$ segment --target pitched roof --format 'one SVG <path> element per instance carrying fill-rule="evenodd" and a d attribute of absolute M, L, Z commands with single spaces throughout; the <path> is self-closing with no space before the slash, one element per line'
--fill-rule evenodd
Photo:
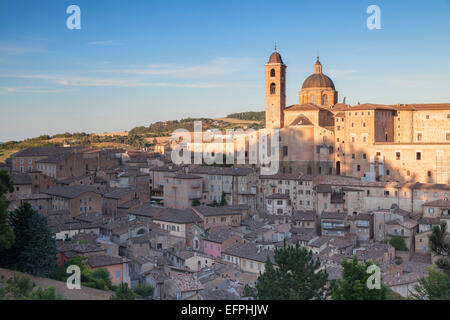
<path fill-rule="evenodd" d="M 234 233 L 231 229 L 227 228 L 218 228 L 220 229 L 210 230 L 204 238 L 204 240 L 205 240 L 217 243 L 221 243 L 229 238 L 234 235 Z"/>
<path fill-rule="evenodd" d="M 199 281 L 195 275 L 186 273 L 178 274 L 176 274 L 171 276 L 170 278 L 174 281 L 180 292 L 185 292 L 203 290 L 204 288 L 200 281 Z"/>
<path fill-rule="evenodd" d="M 421 224 L 425 224 L 430 225 L 428 224 L 435 225 L 439 225 L 441 219 L 438 217 L 434 218 L 424 217 L 420 219 L 419 219 L 418 223 Z"/>
<path fill-rule="evenodd" d="M 13 180 L 14 185 L 30 185 L 32 184 L 32 180 L 29 174 L 19 174 L 13 173 L 10 175 L 12 182 Z"/>
<path fill-rule="evenodd" d="M 36 163 L 55 164 L 56 164 L 69 158 L 72 154 L 73 153 L 67 153 L 63 152 L 63 153 L 52 154 L 43 159 L 36 161 Z"/>
<path fill-rule="evenodd" d="M 443 208 L 450 209 L 450 199 L 446 198 L 447 199 L 440 199 L 432 201 L 429 201 L 423 204 L 423 206 L 438 207 Z"/>
<path fill-rule="evenodd" d="M 320 236 L 310 242 L 308 245 L 308 246 L 313 247 L 320 247 L 325 244 L 329 242 L 331 239 L 331 237 L 329 236 Z"/>
<path fill-rule="evenodd" d="M 188 208 L 183 210 L 171 208 L 167 208 L 167 209 L 163 211 L 156 214 L 153 218 L 153 220 L 182 224 L 195 223 L 201 222 L 203 220 L 190 208 Z"/>
<path fill-rule="evenodd" d="M 396 275 L 386 274 L 383 278 L 383 283 L 390 287 L 400 285 L 402 285 L 415 283 L 419 280 L 417 279 L 423 275 L 417 272 L 412 272 L 410 273 L 404 273 L 398 276 Z"/>
<path fill-rule="evenodd" d="M 134 215 L 138 216 L 153 217 L 159 213 L 162 212 L 168 208 L 158 207 L 149 203 L 144 203 L 144 204 L 138 207 L 128 210 L 128 214 Z"/>
<path fill-rule="evenodd" d="M 89 256 L 87 262 L 89 266 L 93 268 L 107 266 L 121 264 L 128 261 L 127 260 L 127 259 L 120 257 L 110 255 L 106 254 L 94 254 L 96 255 Z"/>
<path fill-rule="evenodd" d="M 316 192 L 319 193 L 330 193 L 332 192 L 331 185 L 325 184 L 327 185 L 323 184 L 318 184 L 315 188 Z"/>
<path fill-rule="evenodd" d="M 274 251 L 269 250 L 263 250 L 259 249 L 257 245 L 253 243 L 247 243 L 245 244 L 237 244 L 231 247 L 222 250 L 222 253 L 246 259 L 262 262 L 266 262 L 268 256 L 273 262 Z"/>
<path fill-rule="evenodd" d="M 300 114 L 295 120 L 291 122 L 290 126 L 310 125 L 314 125 L 313 124 L 305 115 L 301 114 Z"/>
<path fill-rule="evenodd" d="M 307 211 L 294 211 L 294 213 L 290 218 L 291 220 L 296 221 L 315 221 L 316 219 L 316 213 L 314 210 L 311 210 Z"/>
<path fill-rule="evenodd" d="M 241 210 L 237 209 L 234 207 L 222 206 L 224 207 L 215 207 L 207 206 L 201 205 L 203 206 L 198 206 L 193 208 L 193 210 L 198 212 L 199 213 L 204 216 L 214 216 L 233 215 L 242 215 Z"/>
<path fill-rule="evenodd" d="M 305 103 L 307 104 L 299 104 L 293 105 L 286 107 L 285 111 L 313 111 L 328 110 L 317 105 L 309 103 Z"/>
<path fill-rule="evenodd" d="M 104 194 L 103 197 L 105 198 L 120 199 L 125 196 L 131 193 L 134 193 L 135 191 L 134 189 L 130 188 L 126 187 L 128 188 L 117 188 L 110 191 Z"/>
<path fill-rule="evenodd" d="M 79 185 L 74 185 L 70 186 L 57 186 L 49 189 L 45 191 L 43 191 L 43 193 L 58 197 L 65 198 L 74 199 L 87 192 L 93 192 L 98 193 L 95 187 Z"/>
<path fill-rule="evenodd" d="M 363 260 L 370 260 L 374 261 L 378 259 L 388 252 L 391 247 L 389 244 L 374 244 L 364 248 L 364 250 L 359 250 L 356 252 L 358 259 Z"/>
<path fill-rule="evenodd" d="M 82 244 L 78 243 L 78 241 L 75 241 L 71 242 L 64 242 L 59 245 L 58 244 L 57 251 L 63 253 L 70 252 L 74 252 L 79 254 L 83 254 L 97 252 L 103 252 L 106 250 L 105 249 L 95 244 L 84 243 Z"/>
<path fill-rule="evenodd" d="M 71 153 L 75 150 L 73 148 L 55 147 L 31 147 L 22 150 L 12 155 L 12 157 L 44 157 L 58 154 L 67 153 Z"/>

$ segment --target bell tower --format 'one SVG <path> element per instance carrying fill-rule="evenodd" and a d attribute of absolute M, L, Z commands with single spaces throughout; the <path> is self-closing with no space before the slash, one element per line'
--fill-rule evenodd
<path fill-rule="evenodd" d="M 266 129 L 280 129 L 284 127 L 284 111 L 286 104 L 286 89 L 285 85 L 286 81 L 286 66 L 283 62 L 280 54 L 276 51 L 276 47 L 275 50 L 271 55 L 268 62 L 265 66 L 265 77 L 266 93 L 265 97 L 266 107 Z"/>

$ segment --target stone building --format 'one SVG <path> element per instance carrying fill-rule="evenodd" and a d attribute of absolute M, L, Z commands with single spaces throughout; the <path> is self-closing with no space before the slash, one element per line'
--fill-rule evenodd
<path fill-rule="evenodd" d="M 450 177 L 450 103 L 434 104 L 406 104 L 384 105 L 370 103 L 353 106 L 343 103 L 338 103 L 338 93 L 332 80 L 323 73 L 322 65 L 318 57 L 314 67 L 314 73 L 304 81 L 299 94 L 299 104 L 286 106 L 286 67 L 279 53 L 275 51 L 265 66 L 266 88 L 266 128 L 271 129 L 280 129 L 280 170 L 285 173 L 299 173 L 323 175 L 335 174 L 356 177 L 368 181 L 394 181 L 399 182 L 410 181 L 415 182 L 449 184 Z"/>

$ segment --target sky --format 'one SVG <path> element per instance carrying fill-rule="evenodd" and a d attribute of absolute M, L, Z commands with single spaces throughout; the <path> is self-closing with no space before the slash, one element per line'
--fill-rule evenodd
<path fill-rule="evenodd" d="M 148 125 L 153 122 L 193 117 L 222 117 L 234 112 L 265 110 L 264 66 L 276 45 L 287 67 L 287 105 L 298 103 L 298 93 L 305 78 L 312 73 L 316 57 L 320 55 L 324 73 L 332 78 L 339 93 L 339 103 L 346 97 L 346 103 L 429 103 L 450 102 L 450 0 L 417 1 L 413 0 L 366 1 L 334 0 L 309 1 L 299 0 L 167 0 L 163 1 L 141 0 L 39 0 L 0 0 L 0 141 L 17 140 L 47 134 L 70 132 L 115 132 Z M 81 11 L 81 29 L 68 30 L 66 23 L 70 15 L 66 11 L 70 5 L 78 5 Z M 368 29 L 366 22 L 371 15 L 366 12 L 369 5 L 378 5 L 381 12 L 381 29 Z"/>

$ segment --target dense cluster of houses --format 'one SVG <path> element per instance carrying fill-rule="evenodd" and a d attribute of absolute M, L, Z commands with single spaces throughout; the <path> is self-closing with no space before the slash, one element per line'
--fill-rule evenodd
<path fill-rule="evenodd" d="M 329 282 L 342 276 L 342 260 L 356 255 L 360 261 L 372 260 L 380 265 L 384 282 L 396 292 L 406 297 L 413 291 L 418 278 L 426 274 L 434 259 L 428 240 L 432 228 L 444 220 L 450 221 L 450 185 L 407 182 L 369 182 L 349 177 L 325 175 L 283 174 L 263 176 L 256 167 L 203 166 L 199 165 L 176 166 L 160 154 L 131 150 L 47 147 L 25 149 L 11 156 L 1 168 L 9 170 L 14 184 L 14 192 L 8 195 L 11 211 L 27 201 L 38 212 L 48 217 L 49 224 L 58 243 L 58 263 L 62 265 L 77 255 L 86 257 L 88 267 L 93 269 L 106 268 L 113 284 L 128 283 L 132 288 L 145 283 L 155 287 L 153 299 L 242 299 L 244 285 L 253 285 L 265 266 L 266 259 L 273 259 L 275 248 L 297 244 L 310 250 L 328 272 Z M 406 246 L 398 251 L 387 241 L 395 236 L 402 237 Z"/>

